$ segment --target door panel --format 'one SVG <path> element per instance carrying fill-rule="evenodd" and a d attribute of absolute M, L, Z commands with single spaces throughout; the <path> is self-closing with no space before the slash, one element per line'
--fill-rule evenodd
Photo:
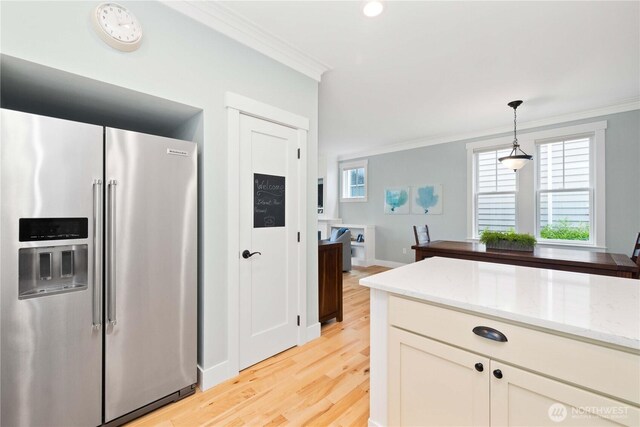
<path fill-rule="evenodd" d="M 398 426 L 489 426 L 489 359 L 423 337 L 394 327 L 389 327 L 389 401 L 389 425 Z M 475 363 L 481 363 L 484 371 L 478 372 L 475 368 Z"/>
<path fill-rule="evenodd" d="M 259 253 L 247 259 L 241 258 L 240 269 L 240 345 L 239 352 L 241 370 L 295 345 L 297 341 L 297 305 L 298 285 L 297 281 L 298 255 L 298 195 L 297 132 L 293 129 L 248 116 L 240 115 L 240 155 L 241 159 L 240 180 L 240 249 Z"/>
<path fill-rule="evenodd" d="M 99 281 L 94 282 L 95 253 L 94 248 L 95 231 L 94 222 L 100 212 L 94 212 L 94 198 L 101 199 L 99 188 L 94 188 L 94 182 L 103 177 L 102 154 L 102 127 L 7 110 L 1 110 L 0 164 L 0 281 L 1 391 L 0 426 L 36 425 L 92 426 L 101 424 L 102 366 L 102 329 L 93 328 L 93 296 L 101 294 Z M 87 218 L 87 238 L 19 242 L 19 218 Z M 19 269 L 19 252 L 22 247 L 23 252 L 51 254 L 50 270 L 45 274 L 51 279 L 36 278 L 39 289 L 56 289 L 55 282 L 67 280 L 66 276 L 72 275 L 77 287 L 18 299 L 19 275 L 30 269 Z M 76 255 L 76 271 L 61 271 L 61 249 L 55 246 L 62 246 Z M 99 312 L 95 321 L 99 325 Z"/>
<path fill-rule="evenodd" d="M 196 382 L 197 320 L 197 228 L 197 190 L 196 147 L 194 143 L 106 128 L 106 240 L 107 256 L 105 262 L 106 278 L 106 316 L 108 323 L 105 342 L 105 420 L 109 421 L 190 385 Z M 109 256 L 112 246 L 114 257 Z"/>
<path fill-rule="evenodd" d="M 601 426 L 636 426 L 640 424 L 640 409 L 615 400 L 529 372 L 491 360 L 491 371 L 499 369 L 503 376 L 501 380 L 491 375 L 491 426 L 497 426 Z"/>

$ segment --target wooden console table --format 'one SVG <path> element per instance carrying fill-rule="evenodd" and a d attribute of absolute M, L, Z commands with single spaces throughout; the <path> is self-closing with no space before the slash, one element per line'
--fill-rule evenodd
<path fill-rule="evenodd" d="M 411 246 L 415 251 L 415 260 L 418 261 L 435 256 L 515 265 L 568 271 L 631 278 L 638 277 L 640 269 L 628 256 L 621 254 L 577 250 L 536 247 L 533 252 L 502 251 L 486 250 L 485 245 L 480 243 L 452 241 L 432 241 L 434 242 Z"/>
<path fill-rule="evenodd" d="M 342 256 L 343 244 L 338 242 L 320 241 L 318 249 L 318 273 L 319 281 L 318 285 L 319 295 L 319 322 L 325 322 L 335 317 L 339 323 L 343 320 L 343 303 Z"/>

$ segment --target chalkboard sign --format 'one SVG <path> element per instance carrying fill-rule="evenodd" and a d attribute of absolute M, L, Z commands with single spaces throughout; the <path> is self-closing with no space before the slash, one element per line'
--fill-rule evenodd
<path fill-rule="evenodd" d="M 275 227 L 285 227 L 285 176 L 279 176 L 260 174 L 254 174 L 254 228 Z"/>

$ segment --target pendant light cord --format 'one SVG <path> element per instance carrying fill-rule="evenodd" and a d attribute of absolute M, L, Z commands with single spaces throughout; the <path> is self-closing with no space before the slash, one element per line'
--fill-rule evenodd
<path fill-rule="evenodd" d="M 516 108 L 514 108 L 514 139 L 513 143 L 515 147 L 517 147 L 519 146 L 517 138 L 516 127 L 516 121 L 517 117 L 516 112 Z"/>

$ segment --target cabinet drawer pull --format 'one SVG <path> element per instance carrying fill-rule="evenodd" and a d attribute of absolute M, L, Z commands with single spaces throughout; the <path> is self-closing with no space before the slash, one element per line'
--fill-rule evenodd
<path fill-rule="evenodd" d="M 496 341 L 503 342 L 508 342 L 507 337 L 501 332 L 497 330 L 490 327 L 484 326 L 478 326 L 472 329 L 473 333 L 481 337 Z"/>
<path fill-rule="evenodd" d="M 479 372 L 483 372 L 484 368 L 482 363 L 476 363 L 474 366 L 477 371 Z"/>
<path fill-rule="evenodd" d="M 493 375 L 498 379 L 502 379 L 503 378 L 503 374 L 500 369 L 497 369 L 493 371 Z"/>

